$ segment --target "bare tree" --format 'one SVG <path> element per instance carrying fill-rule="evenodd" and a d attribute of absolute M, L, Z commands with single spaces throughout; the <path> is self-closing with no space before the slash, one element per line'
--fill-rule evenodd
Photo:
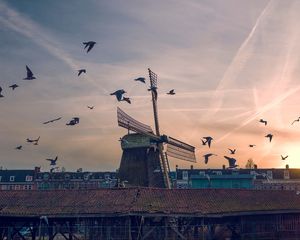
<path fill-rule="evenodd" d="M 251 158 L 249 159 L 248 159 L 246 164 L 245 167 L 247 169 L 254 169 L 255 164 L 253 159 Z"/>

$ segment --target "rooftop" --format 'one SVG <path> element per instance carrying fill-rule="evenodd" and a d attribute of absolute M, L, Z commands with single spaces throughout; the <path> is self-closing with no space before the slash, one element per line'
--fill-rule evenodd
<path fill-rule="evenodd" d="M 285 192 L 277 191 L 218 189 L 174 189 L 170 190 L 166 189 L 148 188 L 122 188 L 120 189 L 75 190 L 28 191 L 2 191 L 0 194 L 0 217 L 9 216 L 18 216 L 37 217 L 43 215 L 50 217 L 73 217 L 84 216 L 144 214 L 157 215 L 165 215 L 169 214 L 201 216 L 225 216 L 254 214 L 295 212 L 300 213 L 300 196 L 293 192 Z"/>

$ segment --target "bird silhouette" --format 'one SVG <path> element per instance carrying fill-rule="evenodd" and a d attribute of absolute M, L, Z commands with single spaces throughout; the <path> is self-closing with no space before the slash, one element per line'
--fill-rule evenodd
<path fill-rule="evenodd" d="M 81 69 L 79 70 L 78 71 L 78 75 L 79 77 L 82 73 L 86 73 L 86 69 Z"/>
<path fill-rule="evenodd" d="M 230 154 L 235 154 L 236 150 L 237 149 L 233 149 L 233 150 L 229 148 L 228 149 L 230 152 Z"/>
<path fill-rule="evenodd" d="M 0 97 L 4 97 L 1 93 L 2 93 L 2 89 L 3 90 L 1 86 L 0 85 Z"/>
<path fill-rule="evenodd" d="M 126 101 L 127 103 L 131 104 L 131 101 L 129 97 L 123 97 L 122 101 Z"/>
<path fill-rule="evenodd" d="M 79 123 L 79 117 L 72 117 L 74 118 L 67 123 L 66 124 L 66 125 L 71 126 L 73 126 Z"/>
<path fill-rule="evenodd" d="M 281 159 L 284 160 L 286 160 L 288 157 L 288 155 L 284 157 L 284 156 L 281 155 Z"/>
<path fill-rule="evenodd" d="M 269 138 L 269 142 L 271 142 L 273 137 L 273 135 L 272 134 L 268 134 L 264 137 Z"/>
<path fill-rule="evenodd" d="M 265 124 L 265 127 L 267 125 L 267 121 L 262 119 L 261 119 L 258 121 Z"/>
<path fill-rule="evenodd" d="M 299 119 L 295 119 L 292 123 L 291 125 L 292 125 L 296 122 L 299 122 L 300 121 L 300 117 L 297 118 Z"/>
<path fill-rule="evenodd" d="M 175 95 L 176 94 L 174 89 L 171 90 L 166 94 L 171 95 Z"/>
<path fill-rule="evenodd" d="M 127 92 L 123 89 L 119 89 L 121 90 L 118 90 L 110 94 L 111 95 L 115 95 L 118 101 L 122 101 L 123 95 L 124 94 Z"/>
<path fill-rule="evenodd" d="M 122 138 L 121 138 L 118 140 L 122 143 L 129 144 L 129 143 L 126 139 Z"/>
<path fill-rule="evenodd" d="M 212 142 L 213 138 L 209 136 L 207 137 L 203 137 L 203 139 L 207 140 L 205 141 L 205 145 L 208 144 L 209 149 L 211 145 L 211 140 Z"/>
<path fill-rule="evenodd" d="M 20 87 L 16 84 L 14 84 L 8 87 L 13 89 L 11 90 L 13 90 L 18 87 Z"/>
<path fill-rule="evenodd" d="M 213 156 L 217 156 L 217 155 L 212 153 L 208 153 L 208 154 L 203 155 L 205 164 L 207 164 L 209 159 L 209 157 Z"/>
<path fill-rule="evenodd" d="M 60 168 L 58 167 L 54 167 L 50 169 L 50 173 L 54 172 L 56 170 Z"/>
<path fill-rule="evenodd" d="M 201 138 L 202 144 L 202 145 L 206 145 L 206 141 L 205 141 L 202 139 Z"/>
<path fill-rule="evenodd" d="M 153 92 L 154 96 L 154 99 L 157 100 L 158 95 L 157 91 L 157 87 L 153 87 L 155 86 L 151 87 L 147 90 Z"/>
<path fill-rule="evenodd" d="M 24 80 L 31 80 L 36 79 L 33 74 L 29 67 L 26 65 L 27 77 L 25 78 L 22 79 Z"/>
<path fill-rule="evenodd" d="M 36 139 L 31 139 L 27 138 L 26 141 L 29 143 L 34 143 L 34 145 L 38 145 L 38 144 L 40 137 L 40 136 Z"/>
<path fill-rule="evenodd" d="M 229 156 L 224 156 L 224 158 L 228 160 L 229 164 L 229 168 L 235 168 L 239 165 L 236 165 L 236 161 L 238 161 L 234 158 L 228 157 Z"/>
<path fill-rule="evenodd" d="M 22 145 L 15 147 L 16 150 L 21 150 L 22 149 Z"/>
<path fill-rule="evenodd" d="M 58 117 L 60 118 L 53 119 L 42 123 L 45 124 L 46 124 L 54 122 L 59 120 L 63 117 Z"/>
<path fill-rule="evenodd" d="M 87 106 L 90 110 L 94 109 L 94 106 Z"/>
<path fill-rule="evenodd" d="M 138 81 L 143 83 L 147 83 L 145 81 L 145 78 L 144 77 L 140 77 L 135 79 L 134 80 L 134 81 Z"/>
<path fill-rule="evenodd" d="M 96 43 L 97 42 L 91 41 L 87 41 L 89 42 L 83 42 L 84 46 L 85 45 L 84 49 L 88 48 L 87 51 L 87 53 L 93 48 Z"/>
<path fill-rule="evenodd" d="M 56 162 L 58 158 L 58 156 L 57 156 L 53 159 L 47 159 L 45 160 L 50 161 L 50 166 L 55 166 L 56 164 Z"/>
<path fill-rule="evenodd" d="M 257 146 L 253 144 L 249 144 L 249 147 L 253 148 L 253 147 Z"/>

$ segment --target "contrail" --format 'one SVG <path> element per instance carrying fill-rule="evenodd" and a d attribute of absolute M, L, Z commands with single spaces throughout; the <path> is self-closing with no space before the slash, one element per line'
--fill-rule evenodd
<path fill-rule="evenodd" d="M 240 125 L 229 132 L 222 137 L 217 140 L 216 142 L 219 142 L 223 140 L 233 133 L 234 132 L 240 129 L 248 124 L 252 121 L 256 119 L 259 115 L 268 111 L 283 101 L 290 96 L 294 94 L 300 90 L 300 85 L 297 87 L 292 89 L 278 97 L 268 104 L 263 107 L 258 111 L 246 120 Z"/>
<path fill-rule="evenodd" d="M 212 103 L 213 109 L 216 109 L 210 114 L 212 114 L 216 113 L 221 106 L 223 102 L 223 99 L 224 93 L 219 90 L 223 88 L 224 88 L 225 83 L 235 80 L 247 61 L 253 49 L 253 45 L 249 45 L 250 41 L 254 35 L 256 31 L 257 28 L 265 16 L 267 12 L 270 8 L 272 1 L 273 0 L 270 0 L 262 12 L 257 19 L 252 29 L 249 34 L 240 47 L 224 74 L 217 87 L 213 96 Z"/>
<path fill-rule="evenodd" d="M 37 44 L 44 48 L 51 54 L 57 58 L 61 60 L 73 70 L 76 71 L 81 68 L 64 50 L 57 47 L 58 43 L 53 39 L 50 36 L 46 31 L 41 28 L 38 24 L 27 18 L 21 15 L 16 11 L 12 9 L 4 3 L 0 3 L 0 21 L 9 28 L 29 38 Z M 107 95 L 108 91 L 100 86 L 92 79 L 88 76 L 86 76 L 86 79 L 97 87 L 103 93 Z"/>

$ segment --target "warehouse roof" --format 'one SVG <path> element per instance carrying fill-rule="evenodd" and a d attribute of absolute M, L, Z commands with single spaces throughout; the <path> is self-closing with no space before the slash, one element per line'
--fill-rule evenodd
<path fill-rule="evenodd" d="M 118 215 L 140 214 L 167 215 L 171 214 L 182 215 L 204 216 L 213 215 L 224 216 L 259 213 L 292 212 L 300 212 L 300 196 L 291 191 L 286 192 L 276 191 L 249 190 L 231 189 L 174 189 L 170 190 L 166 189 L 150 188 L 122 188 L 118 189 L 76 190 L 23 191 L 0 191 L 0 216 L 20 216 L 35 217 L 43 215 L 55 217 L 70 217 L 104 215 Z"/>

